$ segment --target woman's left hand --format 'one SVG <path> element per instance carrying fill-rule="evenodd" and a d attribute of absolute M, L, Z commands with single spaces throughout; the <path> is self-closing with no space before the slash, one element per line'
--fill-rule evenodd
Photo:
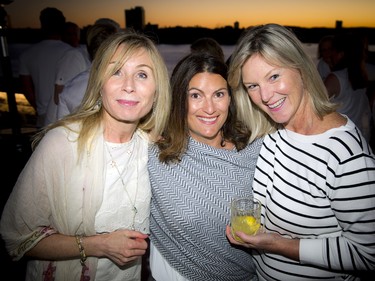
<path fill-rule="evenodd" d="M 295 239 L 285 238 L 278 234 L 274 233 L 270 233 L 260 232 L 255 235 L 248 235 L 242 232 L 236 232 L 236 234 L 243 242 L 234 239 L 230 226 L 226 226 L 226 235 L 229 240 L 232 244 L 239 245 L 246 247 L 246 248 L 262 250 L 266 252 L 278 254 L 283 255 L 292 259 L 299 261 L 299 239 Z"/>

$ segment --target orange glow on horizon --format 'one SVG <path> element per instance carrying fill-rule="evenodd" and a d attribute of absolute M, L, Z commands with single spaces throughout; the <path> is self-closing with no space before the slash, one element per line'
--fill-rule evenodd
<path fill-rule="evenodd" d="M 155 1 L 143 0 L 129 0 L 125 2 L 116 0 L 92 0 L 63 0 L 33 0 L 33 5 L 30 5 L 29 0 L 15 0 L 12 4 L 6 5 L 5 9 L 10 17 L 10 27 L 17 28 L 39 28 L 39 12 L 47 6 L 59 8 L 64 14 L 67 20 L 75 22 L 81 27 L 93 24 L 97 18 L 108 17 L 117 21 L 121 27 L 125 27 L 125 9 L 130 9 L 141 5 L 145 11 L 145 23 L 157 24 L 160 28 L 177 26 L 190 27 L 198 26 L 202 27 L 213 28 L 228 26 L 234 26 L 234 22 L 239 22 L 240 28 L 272 22 L 292 26 L 297 26 L 309 28 L 314 27 L 323 27 L 334 28 L 337 20 L 343 21 L 343 27 L 370 27 L 375 28 L 375 0 L 330 0 L 298 1 L 290 0 L 278 1 L 274 0 L 260 1 L 236 0 L 232 1 L 222 0 L 203 1 L 199 0 L 192 0 L 184 2 L 171 0 L 161 0 Z"/>

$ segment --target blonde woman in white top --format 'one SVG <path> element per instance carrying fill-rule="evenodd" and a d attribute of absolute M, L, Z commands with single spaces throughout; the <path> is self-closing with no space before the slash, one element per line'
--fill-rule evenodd
<path fill-rule="evenodd" d="M 29 258 L 25 280 L 118 280 L 141 280 L 141 257 L 146 253 L 149 228 L 149 205 L 151 196 L 147 168 L 147 149 L 150 142 L 163 131 L 170 107 L 170 94 L 167 68 L 154 43 L 143 35 L 128 32 L 115 34 L 102 43 L 94 60 L 85 97 L 77 111 L 49 126 L 37 136 L 35 144 L 39 143 L 21 174 L 7 202 L 1 220 L 0 231 L 8 252 L 15 261 L 25 256 Z"/>

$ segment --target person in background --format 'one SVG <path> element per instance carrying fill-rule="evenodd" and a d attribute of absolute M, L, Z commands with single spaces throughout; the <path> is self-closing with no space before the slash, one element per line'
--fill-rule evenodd
<path fill-rule="evenodd" d="M 40 12 L 40 21 L 43 38 L 40 42 L 33 44 L 22 53 L 19 58 L 19 74 L 22 92 L 30 104 L 35 108 L 37 116 L 36 127 L 39 128 L 43 126 L 48 105 L 54 93 L 54 86 L 57 73 L 57 66 L 59 61 L 67 51 L 74 48 L 62 41 L 62 34 L 65 22 L 65 15 L 59 10 L 52 7 L 47 7 Z"/>
<path fill-rule="evenodd" d="M 112 25 L 119 31 L 121 31 L 122 30 L 119 24 L 119 23 L 114 20 L 110 18 L 100 18 L 96 20 L 94 24 L 107 24 Z"/>
<path fill-rule="evenodd" d="M 324 81 L 332 69 L 332 59 L 331 61 L 332 52 L 333 36 L 331 35 L 327 35 L 323 37 L 322 37 L 318 44 L 318 59 L 317 68 L 320 75 L 323 81 Z"/>
<path fill-rule="evenodd" d="M 68 82 L 65 86 L 61 94 L 60 93 L 59 103 L 57 106 L 57 112 L 56 119 L 50 121 L 55 121 L 73 112 L 80 104 L 84 96 L 85 92 L 88 82 L 91 66 L 84 71 L 80 73 Z M 95 54 L 102 42 L 111 35 L 115 33 L 121 31 L 111 24 L 94 24 L 88 28 L 87 35 L 87 47 L 91 62 L 95 56 Z"/>
<path fill-rule="evenodd" d="M 207 53 L 191 53 L 185 57 L 176 65 L 171 76 L 172 98 L 172 106 L 170 118 L 161 139 L 154 145 L 150 147 L 148 167 L 152 191 L 150 230 L 150 265 L 152 276 L 156 281 L 196 280 L 214 281 L 221 280 L 256 280 L 254 265 L 247 250 L 231 246 L 222 232 L 229 220 L 230 199 L 238 195 L 248 195 L 252 193 L 251 188 L 256 161 L 262 141 L 250 139 L 250 131 L 235 117 L 242 104 L 235 104 L 227 82 L 227 66 L 222 60 Z"/>
<path fill-rule="evenodd" d="M 375 52 L 371 51 L 369 47 L 369 40 L 368 36 L 364 35 L 363 36 L 364 43 L 365 49 L 365 63 L 368 81 L 368 85 L 366 90 L 366 94 L 369 101 L 370 107 L 372 113 L 371 124 L 370 129 L 371 127 L 370 146 L 371 146 L 373 151 L 375 151 L 375 55 L 374 57 Z"/>
<path fill-rule="evenodd" d="M 55 82 L 54 93 L 54 98 L 50 100 L 48 107 L 44 124 L 46 126 L 53 122 L 57 117 L 57 106 L 59 103 L 60 95 L 64 88 L 66 83 L 72 79 L 77 75 L 85 70 L 89 67 L 91 63 L 86 59 L 81 50 L 81 48 L 73 48 L 70 50 L 68 50 L 58 62 L 57 67 Z"/>
<path fill-rule="evenodd" d="M 62 36 L 62 40 L 70 45 L 75 48 L 79 47 L 81 39 L 81 34 L 79 26 L 75 23 L 71 22 L 66 22 L 64 28 L 63 34 Z"/>
<path fill-rule="evenodd" d="M 333 67 L 331 74 L 328 75 L 324 82 L 329 96 L 333 102 L 339 104 L 338 111 L 351 119 L 361 132 L 368 143 L 370 139 L 372 123 L 372 117 L 369 99 L 366 94 L 368 83 L 367 71 L 365 65 L 365 47 L 363 38 L 356 34 L 339 34 L 334 37 L 332 57 Z"/>
<path fill-rule="evenodd" d="M 268 24 L 253 27 L 247 30 L 239 41 L 233 53 L 228 78 L 236 103 L 248 103 L 239 116 L 256 135 L 266 134 L 258 159 L 254 177 L 253 188 L 255 197 L 262 202 L 262 221 L 264 232 L 251 237 L 241 232 L 235 232 L 244 242 L 240 243 L 234 239 L 228 225 L 226 231 L 227 237 L 233 245 L 252 249 L 259 280 L 357 280 L 355 270 L 375 270 L 375 157 L 364 138 L 349 118 L 336 112 L 335 105 L 330 102 L 326 90 L 314 63 L 304 49 L 302 44 L 288 28 L 275 24 Z"/>
<path fill-rule="evenodd" d="M 225 59 L 224 53 L 220 45 L 215 39 L 208 37 L 204 37 L 198 39 L 191 44 L 190 47 L 191 52 L 207 52 L 211 54 L 216 56 L 224 61 Z"/>
<path fill-rule="evenodd" d="M 26 280 L 99 280 L 141 280 L 141 258 L 147 250 L 148 242 L 151 189 L 147 170 L 148 146 L 163 131 L 170 109 L 170 89 L 167 69 L 155 43 L 143 35 L 118 32 L 101 44 L 94 59 L 86 94 L 77 112 L 45 128 L 36 136 L 33 153 L 20 175 L 4 208 L 0 224 L 0 233 L 8 252 L 15 261 L 25 256 L 28 260 Z"/>
<path fill-rule="evenodd" d="M 88 64 L 91 62 L 86 45 L 82 45 L 81 42 L 81 30 L 79 26 L 76 23 L 72 22 L 66 22 L 65 25 L 63 33 L 62 40 L 63 41 L 67 43 L 73 47 L 78 49 L 82 54 Z"/>
<path fill-rule="evenodd" d="M 372 116 L 371 131 L 370 141 L 369 143 L 373 151 L 375 151 L 375 81 L 371 81 L 368 87 L 367 88 L 366 94 L 369 100 L 370 108 L 371 108 Z"/>
<path fill-rule="evenodd" d="M 369 42 L 369 38 L 368 35 L 364 34 L 362 34 L 362 38 L 365 50 L 365 65 L 367 73 L 368 79 L 368 81 L 374 83 L 375 81 L 375 52 L 370 50 Z"/>

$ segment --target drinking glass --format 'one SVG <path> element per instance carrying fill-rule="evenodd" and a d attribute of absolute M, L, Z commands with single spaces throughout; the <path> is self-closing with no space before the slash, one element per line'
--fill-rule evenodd
<path fill-rule="evenodd" d="M 231 229 L 233 237 L 240 242 L 244 242 L 234 233 L 238 231 L 243 232 L 248 235 L 254 235 L 260 230 L 261 214 L 261 205 L 260 201 L 250 196 L 244 197 L 237 197 L 232 199 L 231 204 Z"/>

